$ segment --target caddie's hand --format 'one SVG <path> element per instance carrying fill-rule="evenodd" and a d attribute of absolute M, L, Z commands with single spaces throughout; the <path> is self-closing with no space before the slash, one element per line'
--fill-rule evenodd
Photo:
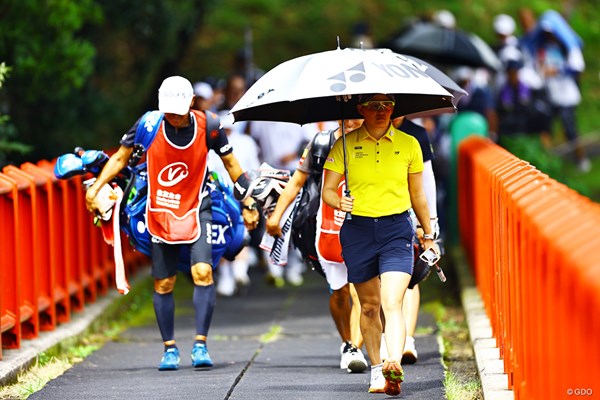
<path fill-rule="evenodd" d="M 353 209 L 353 205 L 354 197 L 352 196 L 342 196 L 340 199 L 339 205 L 339 209 L 342 211 L 351 213 Z"/>
<path fill-rule="evenodd" d="M 86 192 L 85 196 L 86 206 L 87 210 L 92 214 L 96 214 L 98 210 L 98 206 L 96 202 L 96 199 L 98 191 L 93 187 L 90 187 Z"/>
<path fill-rule="evenodd" d="M 282 235 L 281 228 L 279 222 L 280 222 L 278 218 L 277 218 L 273 215 L 271 215 L 266 221 L 266 230 L 268 234 L 274 237 L 279 237 Z"/>
<path fill-rule="evenodd" d="M 253 230 L 258 226 L 259 220 L 259 214 L 256 202 L 251 199 L 250 200 L 242 204 L 242 216 L 244 220 L 245 227 L 249 230 Z"/>

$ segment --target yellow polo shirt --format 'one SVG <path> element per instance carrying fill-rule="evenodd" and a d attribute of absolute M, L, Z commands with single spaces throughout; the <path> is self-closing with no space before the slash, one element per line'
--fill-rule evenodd
<path fill-rule="evenodd" d="M 346 135 L 348 178 L 348 187 L 354 199 L 353 215 L 372 217 L 378 217 L 402 213 L 412 207 L 408 187 L 408 174 L 422 172 L 424 168 L 421 148 L 416 138 L 396 129 L 391 124 L 387 132 L 379 141 L 370 136 L 364 125 Z M 324 168 L 344 175 L 343 141 L 341 136 L 333 146 L 324 165 Z"/>

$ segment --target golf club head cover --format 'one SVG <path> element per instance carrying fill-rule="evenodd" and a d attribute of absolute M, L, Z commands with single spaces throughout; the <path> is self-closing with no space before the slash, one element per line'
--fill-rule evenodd
<path fill-rule="evenodd" d="M 54 167 L 54 172 L 55 176 L 59 179 L 68 179 L 72 177 L 77 175 L 81 175 L 86 173 L 83 163 L 80 157 L 72 153 L 68 153 L 62 155 L 58 157 Z"/>
<path fill-rule="evenodd" d="M 429 265 L 418 257 L 420 250 L 418 245 L 415 245 L 414 253 L 415 255 L 413 268 L 413 272 L 411 276 L 411 279 L 408 286 L 408 289 L 412 289 L 419 283 L 427 278 L 431 272 L 431 266 Z"/>
<path fill-rule="evenodd" d="M 101 169 L 109 158 L 105 152 L 98 150 L 85 150 L 81 155 L 81 159 L 84 166 L 87 171 L 91 172 L 96 175 L 100 173 Z"/>

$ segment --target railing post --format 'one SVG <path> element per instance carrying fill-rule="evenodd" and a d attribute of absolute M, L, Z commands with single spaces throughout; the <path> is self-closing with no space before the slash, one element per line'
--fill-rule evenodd
<path fill-rule="evenodd" d="M 21 298 L 21 284 L 18 270 L 20 262 L 20 255 L 17 249 L 17 242 L 20 237 L 20 228 L 17 222 L 18 208 L 18 192 L 17 183 L 12 179 L 4 174 L 0 173 L 0 216 L 3 226 L 0 232 L 0 280 L 2 287 L 0 291 L 0 317 L 1 347 L 12 349 L 20 348 L 21 338 L 20 308 Z"/>

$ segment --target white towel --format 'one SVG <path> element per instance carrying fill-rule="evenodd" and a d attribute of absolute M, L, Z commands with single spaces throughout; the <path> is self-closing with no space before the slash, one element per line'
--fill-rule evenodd
<path fill-rule="evenodd" d="M 115 269 L 115 281 L 117 289 L 120 293 L 125 295 L 129 292 L 130 286 L 127 279 L 125 269 L 122 253 L 120 230 L 120 222 L 119 218 L 120 214 L 120 204 L 123 197 L 123 193 L 121 189 L 117 187 L 116 193 L 117 197 L 114 206 L 114 210 L 112 215 L 113 221 L 113 227 L 114 241 L 113 245 L 114 249 Z"/>
<path fill-rule="evenodd" d="M 265 232 L 259 247 L 269 253 L 269 256 L 273 264 L 281 266 L 287 265 L 288 259 L 288 254 L 291 236 L 291 230 L 293 218 L 300 199 L 300 192 L 292 203 L 285 210 L 280 221 L 280 224 L 282 235 L 276 238 Z"/>

